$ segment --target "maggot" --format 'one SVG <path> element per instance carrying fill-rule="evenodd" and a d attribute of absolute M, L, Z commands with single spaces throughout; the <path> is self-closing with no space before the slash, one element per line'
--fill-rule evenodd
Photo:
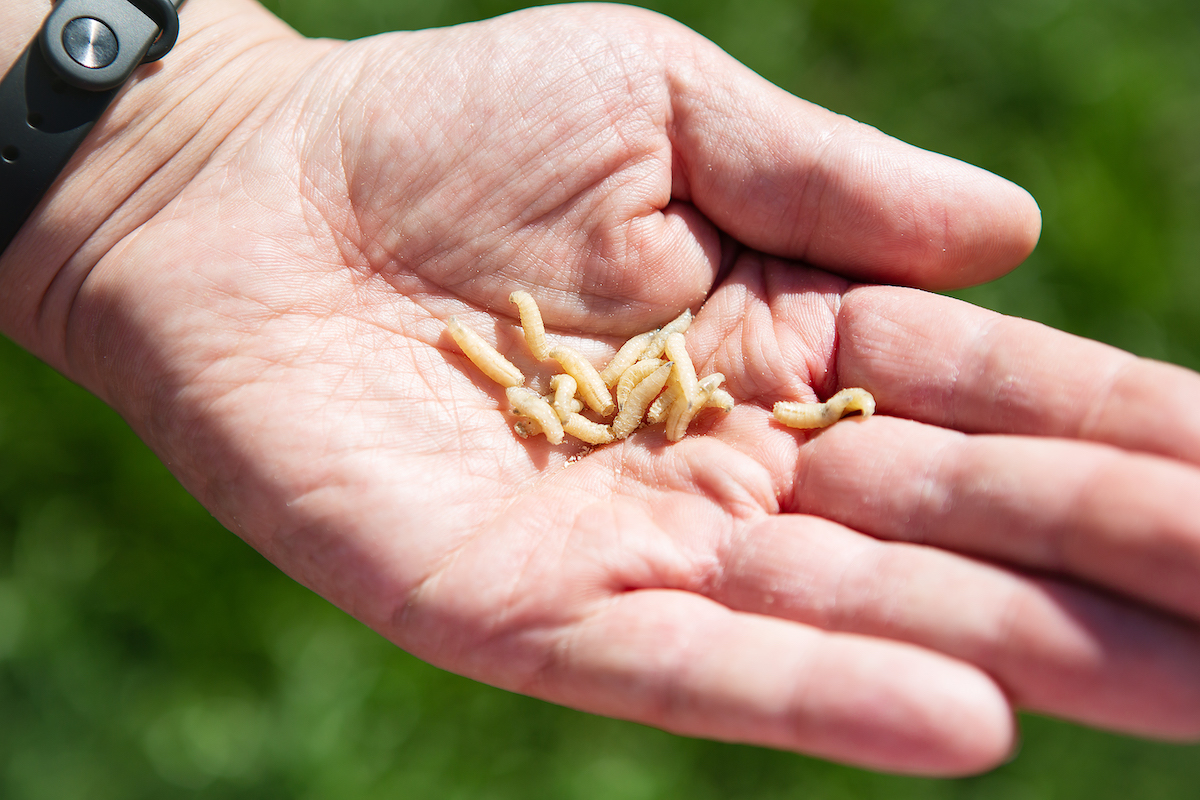
<path fill-rule="evenodd" d="M 664 391 L 654 401 L 651 405 L 647 413 L 647 421 L 651 424 L 656 424 L 662 422 L 666 419 L 670 409 L 679 395 L 678 384 L 668 384 Z"/>
<path fill-rule="evenodd" d="M 863 388 L 848 388 L 840 391 L 824 403 L 806 403 L 781 401 L 774 404 L 773 413 L 775 419 L 786 426 L 801 429 L 811 429 L 827 427 L 848 414 L 859 411 L 864 419 L 869 417 L 875 412 L 875 401 L 872 395 Z"/>
<path fill-rule="evenodd" d="M 675 375 L 682 397 L 686 399 L 689 408 L 694 405 L 698 406 L 702 403 L 696 371 L 689 353 L 687 352 L 683 333 L 677 332 L 668 336 L 665 345 L 665 354 L 675 365 Z"/>
<path fill-rule="evenodd" d="M 702 409 L 716 405 L 710 401 L 714 393 L 720 391 L 727 395 L 719 388 L 724 379 L 724 374 L 719 373 L 713 373 L 698 381 L 696 395 L 691 403 L 684 402 L 682 395 L 676 399 L 667 413 L 666 437 L 671 441 L 678 441 L 683 438 L 692 420 Z"/>
<path fill-rule="evenodd" d="M 451 317 L 447 324 L 448 332 L 466 356 L 486 375 L 501 386 L 507 387 L 522 386 L 526 379 L 519 369 L 483 339 L 473 329 L 458 321 L 455 317 Z"/>
<path fill-rule="evenodd" d="M 619 440 L 625 438 L 637 429 L 651 403 L 662 390 L 668 379 L 673 368 L 673 364 L 669 362 L 657 368 L 637 384 L 631 391 L 612 424 L 612 435 Z"/>
<path fill-rule="evenodd" d="M 586 443 L 595 445 L 606 444 L 614 440 L 613 430 L 608 426 L 591 420 L 577 413 L 572 413 L 563 424 L 565 432 Z"/>
<path fill-rule="evenodd" d="M 560 344 L 549 351 L 549 358 L 558 362 L 564 371 L 577 381 L 579 393 L 586 404 L 594 411 L 602 416 L 609 416 L 616 410 L 608 387 L 591 364 L 577 350 Z"/>
<path fill-rule="evenodd" d="M 658 358 L 649 358 L 640 360 L 625 370 L 616 386 L 616 399 L 618 408 L 623 407 L 634 387 L 666 362 Z"/>
<path fill-rule="evenodd" d="M 557 414 L 551 404 L 532 391 L 523 387 L 511 387 L 506 390 L 506 395 L 513 409 L 535 421 L 551 444 L 559 444 L 563 439 L 564 430 Z"/>
<path fill-rule="evenodd" d="M 546 337 L 544 325 L 539 307 L 533 297 L 527 291 L 519 290 L 513 292 L 510 296 L 510 301 L 517 305 L 525 340 L 530 351 L 540 362 L 548 359 L 550 348 Z"/>
<path fill-rule="evenodd" d="M 610 387 L 615 386 L 626 370 L 642 357 L 643 352 L 653 337 L 658 333 L 658 329 L 635 336 L 628 340 L 618 351 L 606 367 L 600 373 L 601 379 Z"/>
<path fill-rule="evenodd" d="M 646 358 L 659 357 L 663 355 L 668 337 L 675 333 L 685 333 L 690 326 L 692 318 L 690 309 L 686 309 L 681 314 L 657 331 L 653 332 L 639 358 Z"/>
<path fill-rule="evenodd" d="M 582 404 L 574 398 L 577 391 L 577 381 L 568 374 L 560 374 L 552 377 L 550 381 L 550 387 L 553 393 L 552 405 L 560 420 L 565 423 L 570 414 L 582 410 Z"/>

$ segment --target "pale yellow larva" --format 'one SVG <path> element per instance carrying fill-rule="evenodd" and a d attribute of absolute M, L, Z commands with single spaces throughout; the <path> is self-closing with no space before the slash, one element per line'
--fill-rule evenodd
<path fill-rule="evenodd" d="M 629 395 L 634 387 L 666 362 L 657 358 L 639 360 L 625 370 L 617 384 L 615 391 L 617 405 L 619 409 L 624 406 Z"/>
<path fill-rule="evenodd" d="M 597 413 L 607 417 L 615 411 L 615 407 L 610 390 L 593 366 L 577 351 L 572 348 L 560 345 L 550 350 L 549 358 L 555 360 L 562 366 L 563 370 L 577 381 L 579 393 L 586 404 Z"/>
<path fill-rule="evenodd" d="M 634 387 L 612 423 L 612 433 L 615 438 L 622 439 L 630 435 L 641 423 L 647 409 L 662 390 L 672 372 L 673 365 L 669 362 L 654 370 Z"/>
<path fill-rule="evenodd" d="M 713 404 L 708 401 L 714 392 L 722 392 L 729 400 L 732 409 L 732 398 L 719 388 L 724 379 L 724 374 L 717 372 L 704 377 L 698 381 L 696 396 L 690 404 L 684 403 L 681 399 L 676 401 L 668 412 L 666 431 L 667 438 L 672 441 L 678 441 L 686 435 L 687 428 L 698 413 Z"/>
<path fill-rule="evenodd" d="M 810 429 L 827 427 L 848 414 L 859 411 L 864 419 L 869 417 L 875 412 L 875 402 L 873 396 L 862 388 L 848 388 L 840 391 L 824 403 L 805 403 L 781 401 L 774 404 L 773 415 L 776 420 L 787 426 L 800 429 Z"/>
<path fill-rule="evenodd" d="M 557 414 L 551 404 L 532 391 L 523 387 L 511 387 L 505 390 L 507 398 L 514 410 L 536 422 L 551 444 L 559 444 L 563 441 L 564 430 Z"/>
<path fill-rule="evenodd" d="M 522 386 L 526 380 L 520 370 L 483 339 L 472 329 L 452 316 L 447 324 L 448 332 L 466 356 L 486 375 L 501 386 L 507 387 Z"/>
<path fill-rule="evenodd" d="M 600 372 L 600 376 L 607 386 L 614 387 L 626 370 L 641 358 L 642 353 L 652 338 L 659 332 L 655 330 L 640 334 L 628 340 L 618 351 L 606 367 Z"/>
<path fill-rule="evenodd" d="M 698 380 L 699 389 L 706 394 L 708 394 L 717 389 L 723 384 L 725 377 L 723 373 L 717 372 L 713 372 Z"/>
<path fill-rule="evenodd" d="M 716 388 L 707 396 L 706 407 L 713 407 L 718 408 L 726 413 L 731 412 L 734 406 L 734 401 L 732 395 L 724 389 Z"/>
<path fill-rule="evenodd" d="M 665 422 L 665 434 L 669 441 L 680 441 L 686 433 L 686 424 L 683 417 L 689 410 L 689 404 L 687 398 L 680 391 L 676 398 L 667 411 Z"/>
<path fill-rule="evenodd" d="M 668 336 L 665 346 L 665 354 L 675 365 L 675 377 L 679 384 L 682 395 L 687 401 L 689 406 L 702 404 L 696 371 L 690 356 L 687 352 L 683 333 L 673 333 Z"/>
<path fill-rule="evenodd" d="M 656 424 L 665 420 L 670 409 L 679 395 L 678 385 L 669 383 L 664 391 L 654 401 L 648 410 L 646 418 L 648 423 L 652 424 Z"/>
<path fill-rule="evenodd" d="M 549 356 L 549 347 L 540 310 L 535 300 L 529 293 L 519 289 L 510 295 L 510 301 L 517 305 L 525 340 L 530 351 L 539 361 L 546 360 Z"/>
<path fill-rule="evenodd" d="M 568 374 L 559 374 L 552 377 L 550 381 L 550 387 L 553 392 L 552 405 L 560 420 L 565 423 L 570 414 L 582 409 L 582 404 L 574 398 L 577 391 L 577 381 Z"/>
<path fill-rule="evenodd" d="M 661 357 L 664 352 L 667 338 L 673 333 L 684 333 L 690 327 L 692 316 L 690 309 L 687 309 L 652 335 L 640 357 L 645 358 Z"/>
<path fill-rule="evenodd" d="M 563 424 L 565 432 L 586 443 L 595 445 L 606 444 L 614 440 L 614 436 L 610 427 L 601 423 L 595 422 L 577 413 L 571 413 Z"/>

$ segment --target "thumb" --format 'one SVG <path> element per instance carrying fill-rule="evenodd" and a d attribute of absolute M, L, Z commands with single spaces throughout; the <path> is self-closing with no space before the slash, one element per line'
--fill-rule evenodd
<path fill-rule="evenodd" d="M 1040 210 L 1027 191 L 998 176 L 955 159 L 913 147 L 870 127 L 798 98 L 764 80 L 707 41 L 690 38 L 694 51 L 666 61 L 672 92 L 673 197 L 690 201 L 720 228 L 748 246 L 864 280 L 937 289 L 964 286 L 992 279 L 1020 264 L 1034 248 L 1040 232 Z"/>

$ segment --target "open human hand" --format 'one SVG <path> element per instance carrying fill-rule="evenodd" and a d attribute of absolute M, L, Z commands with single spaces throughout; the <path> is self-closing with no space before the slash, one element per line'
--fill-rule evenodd
<path fill-rule="evenodd" d="M 637 10 L 586 6 L 531 11 L 475 25 L 344 43 L 302 41 L 243 0 L 191 0 L 194 33 L 175 60 L 128 91 L 64 184 L 0 262 L 19 289 L 4 301 L 4 325 L 14 337 L 113 404 L 213 514 L 287 572 L 422 659 L 501 687 L 686 733 L 790 748 L 871 767 L 942 775 L 986 769 L 1012 750 L 1015 707 L 1152 736 L 1193 737 L 1200 733 L 1200 521 L 1200 425 L 1186 416 L 1186 398 L 1200 388 L 1196 375 L 919 291 L 850 280 L 939 288 L 984 280 L 1020 263 L 1038 236 L 1037 206 L 1018 188 L 967 165 L 911 148 L 771 87 L 685 28 Z M 444 333 L 451 314 L 469 321 L 534 374 L 549 374 L 522 351 L 507 294 L 519 287 L 538 297 L 551 334 L 601 361 L 624 339 L 691 307 L 700 311 L 687 339 L 698 365 L 723 373 L 738 405 L 727 417 L 708 412 L 678 444 L 653 427 L 597 450 L 514 437 L 500 390 L 478 374 Z M 770 421 L 774 400 L 816 398 L 853 384 L 874 392 L 881 415 L 812 435 Z"/>

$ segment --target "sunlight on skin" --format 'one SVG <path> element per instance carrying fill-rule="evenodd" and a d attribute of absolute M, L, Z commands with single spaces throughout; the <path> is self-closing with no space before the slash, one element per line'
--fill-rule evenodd
<path fill-rule="evenodd" d="M 1019 188 L 963 163 L 913 148 L 780 91 L 676 23 L 639 10 L 587 5 L 529 11 L 478 24 L 343 43 L 302 41 L 246 0 L 191 0 L 188 36 L 157 74 L 132 86 L 94 134 L 93 145 L 0 261 L 13 290 L 0 298 L 6 333 L 111 403 L 215 516 L 288 573 L 421 658 L 491 684 L 689 734 L 790 748 L 872 768 L 943 775 L 981 771 L 1007 758 L 1014 743 L 1014 705 L 1141 734 L 1180 738 L 1200 735 L 1200 580 L 1200 525 L 1185 498 L 1200 496 L 1193 424 L 1171 445 L 1168 423 L 1135 406 L 1144 374 L 1165 397 L 1195 397 L 1198 379 L 912 289 L 851 284 L 848 278 L 935 288 L 1002 275 L 1029 254 L 1041 226 L 1036 204 Z M 514 437 L 501 388 L 478 374 L 445 332 L 445 319 L 462 319 L 532 376 L 509 295 L 519 287 L 537 296 L 549 335 L 599 365 L 629 337 L 700 308 L 686 339 L 699 374 L 723 373 L 735 409 L 703 416 L 673 445 L 654 427 L 596 449 Z M 771 420 L 775 400 L 816 400 L 859 385 L 878 400 L 877 415 L 809 435 Z M 1026 525 L 1010 541 L 989 518 Z M 997 410 L 990 388 L 1021 387 Z M 1097 407 L 1072 407 L 1070 397 L 1096 397 Z M 1150 471 L 1163 482 L 1116 480 Z M 1078 490 L 1067 508 L 1052 489 Z"/>

